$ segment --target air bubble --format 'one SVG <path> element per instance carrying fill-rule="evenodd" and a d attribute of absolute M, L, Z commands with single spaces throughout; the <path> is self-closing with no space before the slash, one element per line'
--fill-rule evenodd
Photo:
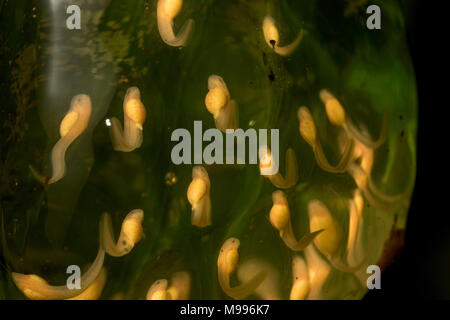
<path fill-rule="evenodd" d="M 178 180 L 176 174 L 172 172 L 167 172 L 165 176 L 165 181 L 166 185 L 171 186 L 172 186 L 177 183 Z"/>

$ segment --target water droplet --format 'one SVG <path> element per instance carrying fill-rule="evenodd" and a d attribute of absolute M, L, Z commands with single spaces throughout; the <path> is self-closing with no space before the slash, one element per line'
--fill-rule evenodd
<path fill-rule="evenodd" d="M 165 181 L 166 185 L 171 186 L 172 186 L 177 183 L 177 176 L 172 172 L 167 172 L 165 176 Z"/>

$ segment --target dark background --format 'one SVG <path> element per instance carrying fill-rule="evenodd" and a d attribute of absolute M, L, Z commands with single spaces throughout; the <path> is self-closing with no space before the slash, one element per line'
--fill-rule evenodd
<path fill-rule="evenodd" d="M 416 1 L 408 17 L 407 35 L 416 74 L 419 106 L 419 116 L 416 183 L 406 229 L 404 251 L 389 268 L 382 274 L 381 281 L 382 290 L 371 290 L 364 299 L 403 299 L 407 298 L 450 299 L 450 213 L 448 209 L 450 197 L 447 191 L 448 157 L 449 120 L 448 116 L 449 100 L 449 89 L 444 87 L 448 84 L 446 61 L 449 49 L 443 49 L 450 30 L 445 24 L 448 18 L 443 17 L 445 10 L 442 6 L 444 2 L 430 1 Z M 410 2 L 413 0 L 405 0 L 404 3 Z"/>

